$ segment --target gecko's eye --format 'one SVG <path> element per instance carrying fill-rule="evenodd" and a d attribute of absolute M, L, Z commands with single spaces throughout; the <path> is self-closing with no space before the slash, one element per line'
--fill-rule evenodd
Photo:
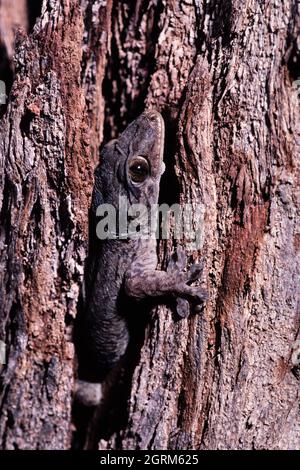
<path fill-rule="evenodd" d="M 149 164 L 146 158 L 139 156 L 132 158 L 130 162 L 128 167 L 129 169 L 129 174 L 132 181 L 136 183 L 141 183 L 145 181 L 150 172 Z"/>

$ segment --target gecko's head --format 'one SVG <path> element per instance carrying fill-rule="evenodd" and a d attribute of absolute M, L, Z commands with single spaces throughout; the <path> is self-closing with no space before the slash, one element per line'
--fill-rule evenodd
<path fill-rule="evenodd" d="M 107 182 L 114 194 L 122 195 L 126 195 L 130 203 L 138 203 L 149 204 L 157 203 L 159 190 L 160 179 L 165 167 L 163 161 L 164 137 L 164 122 L 162 117 L 159 112 L 152 110 L 147 110 L 128 126 L 118 138 L 105 146 L 102 153 L 103 159 L 103 171 L 107 172 L 106 175 L 110 182 Z"/>

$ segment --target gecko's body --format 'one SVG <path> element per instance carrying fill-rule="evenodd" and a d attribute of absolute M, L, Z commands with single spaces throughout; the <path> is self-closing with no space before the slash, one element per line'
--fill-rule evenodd
<path fill-rule="evenodd" d="M 156 270 L 157 265 L 156 242 L 155 237 L 132 239 L 128 236 L 125 240 L 120 238 L 103 240 L 97 246 L 93 253 L 89 268 L 86 295 L 85 320 L 86 355 L 89 363 L 88 374 L 92 380 L 99 381 L 117 364 L 125 352 L 129 341 L 129 336 L 126 317 L 131 312 L 124 312 L 122 299 L 127 296 L 139 299 L 169 295 L 178 297 L 178 309 L 182 315 L 186 315 L 186 307 L 189 301 L 199 304 L 205 300 L 205 293 L 200 287 L 192 287 L 187 284 L 200 277 L 201 265 L 195 265 L 187 272 L 183 272 L 180 263 L 183 259 L 171 262 L 167 272 Z M 96 220 L 97 207 L 102 204 L 110 204 L 119 211 L 120 196 L 127 199 L 128 205 L 141 203 L 150 211 L 151 205 L 158 203 L 160 178 L 164 170 L 163 158 L 164 138 L 164 124 L 161 115 L 155 111 L 146 111 L 127 127 L 118 139 L 106 145 L 101 154 L 101 162 L 95 173 L 95 183 L 92 202 L 91 217 Z"/>

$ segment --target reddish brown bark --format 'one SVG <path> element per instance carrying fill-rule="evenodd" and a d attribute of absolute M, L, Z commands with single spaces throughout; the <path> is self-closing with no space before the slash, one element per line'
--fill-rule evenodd
<path fill-rule="evenodd" d="M 299 311 L 297 300 L 299 242 L 297 177 L 299 146 L 299 97 L 294 83 L 300 76 L 299 41 L 300 14 L 297 0 L 265 2 L 235 0 L 206 2 L 189 0 L 136 2 L 74 0 L 52 2 L 44 0 L 41 16 L 30 35 L 18 35 L 15 75 L 6 113 L 1 121 L 1 337 L 8 345 L 7 365 L 3 368 L 0 428 L 2 448 L 67 448 L 70 444 L 71 419 L 70 414 L 74 372 L 73 345 L 66 333 L 76 314 L 87 246 L 87 215 L 99 143 L 114 136 L 145 107 L 154 107 L 163 114 L 166 124 L 165 174 L 161 190 L 161 202 L 191 202 L 205 206 L 204 245 L 200 251 L 188 252 L 194 258 L 206 256 L 203 284 L 211 295 L 203 314 L 176 323 L 167 306 L 159 306 L 151 317 L 136 366 L 126 374 L 124 386 L 95 415 L 85 446 L 133 449 L 299 449 L 299 367 L 295 362 L 295 342 L 299 337 Z M 165 265 L 173 243 L 160 243 L 161 264 Z"/>
<path fill-rule="evenodd" d="M 7 364 L 2 373 L 1 441 L 3 448 L 66 448 L 70 445 L 71 407 L 74 371 L 73 366 L 74 350 L 69 329 L 76 312 L 79 290 L 81 286 L 87 239 L 87 218 L 94 166 L 97 160 L 95 148 L 101 139 L 100 130 L 103 118 L 98 111 L 102 106 L 99 100 L 109 33 L 109 21 L 93 21 L 101 12 L 109 18 L 109 11 L 98 2 L 88 2 L 81 8 L 77 1 L 67 2 L 44 2 L 41 16 L 30 36 L 19 36 L 16 51 L 15 76 L 6 113 L 1 125 L 1 191 L 2 197 L 1 228 L 1 339 L 8 344 Z M 87 70 L 91 59 L 95 70 Z M 88 106 L 95 98 L 97 105 Z M 85 49 L 85 64 L 81 61 Z"/>

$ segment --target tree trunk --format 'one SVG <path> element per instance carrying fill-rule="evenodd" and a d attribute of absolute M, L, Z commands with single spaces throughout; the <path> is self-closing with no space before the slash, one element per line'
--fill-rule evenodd
<path fill-rule="evenodd" d="M 93 180 L 92 174 L 104 128 L 105 141 L 114 136 L 147 106 L 161 111 L 166 123 L 165 173 L 161 186 L 161 202 L 201 204 L 205 209 L 202 250 L 187 252 L 194 258 L 206 256 L 204 284 L 211 295 L 202 314 L 176 322 L 167 306 L 156 307 L 147 326 L 139 355 L 126 375 L 121 393 L 118 389 L 105 410 L 96 412 L 85 446 L 106 449 L 300 449 L 299 382 L 300 317 L 297 302 L 297 257 L 299 252 L 297 158 L 300 148 L 298 79 L 300 75 L 300 6 L 296 0 L 285 1 L 157 0 L 143 1 L 44 0 L 40 16 L 29 36 L 19 33 L 17 37 L 13 85 L 1 124 L 1 340 L 7 344 L 7 357 L 2 373 L 0 437 L 3 448 L 66 448 L 70 447 L 72 389 L 75 372 L 73 346 L 69 333 L 76 313 L 87 249 L 87 217 Z M 160 244 L 161 265 L 165 266 L 173 245 L 171 241 Z M 7 36 L 0 44 L 8 44 Z"/>
<path fill-rule="evenodd" d="M 29 37 L 19 32 L 16 46 L 15 75 L 6 112 L 1 124 L 1 324 L 1 340 L 7 344 L 7 364 L 2 373 L 1 416 L 0 432 L 2 447 L 7 449 L 20 448 L 62 449 L 70 447 L 71 405 L 74 370 L 73 366 L 74 350 L 69 330 L 76 313 L 78 297 L 82 279 L 87 242 L 87 216 L 93 177 L 93 169 L 97 161 L 96 150 L 101 139 L 103 118 L 103 102 L 101 96 L 101 88 L 110 33 L 110 6 L 100 1 L 49 1 L 43 2 L 41 16 Z"/>

